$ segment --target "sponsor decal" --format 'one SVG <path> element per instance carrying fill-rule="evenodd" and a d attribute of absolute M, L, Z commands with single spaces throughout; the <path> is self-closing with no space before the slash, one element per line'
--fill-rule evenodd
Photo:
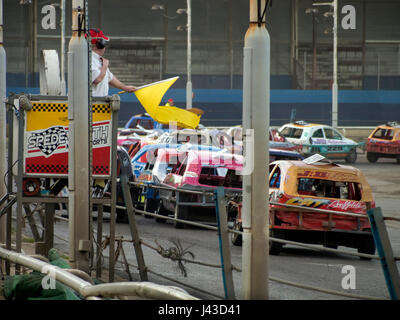
<path fill-rule="evenodd" d="M 328 208 L 337 209 L 341 210 L 339 211 L 357 210 L 361 209 L 365 210 L 366 208 L 365 203 L 353 201 L 344 201 L 334 200 L 336 201 L 332 201 L 328 204 Z"/>
<path fill-rule="evenodd" d="M 93 126 L 93 146 L 102 145 L 106 145 L 108 141 L 109 137 L 109 125 L 95 125 L 97 126 Z"/>
<path fill-rule="evenodd" d="M 329 203 L 329 200 L 317 199 L 308 198 L 304 198 L 294 197 L 295 198 L 291 198 L 286 201 L 286 204 L 302 206 L 316 208 L 318 208 Z"/>
<path fill-rule="evenodd" d="M 68 148 L 68 133 L 63 126 L 55 126 L 39 132 L 32 132 L 31 136 L 28 139 L 28 152 L 38 149 L 44 154 L 48 157 L 56 150 L 60 147 Z"/>

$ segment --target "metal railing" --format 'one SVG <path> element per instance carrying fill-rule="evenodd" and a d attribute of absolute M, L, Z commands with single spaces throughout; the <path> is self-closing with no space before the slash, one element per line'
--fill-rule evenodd
<path fill-rule="evenodd" d="M 268 237 L 271 241 L 283 244 L 288 244 L 314 250 L 334 253 L 338 253 L 352 256 L 356 256 L 367 259 L 373 259 L 381 261 L 385 259 L 383 256 L 359 253 L 336 249 L 323 247 L 322 246 L 309 244 L 272 237 Z M 135 208 L 134 213 L 140 214 L 185 224 L 202 228 L 219 232 L 234 233 L 242 235 L 241 231 L 230 229 L 222 230 L 217 227 L 197 222 L 180 219 L 174 217 L 166 216 L 141 210 Z M 383 298 L 366 296 L 362 295 L 350 294 L 338 291 L 315 287 L 293 282 L 277 278 L 271 277 L 269 280 L 301 288 L 313 290 L 330 294 L 352 298 L 378 300 Z M 362 218 L 366 219 L 369 217 L 358 213 L 348 212 L 339 212 L 337 211 L 305 207 L 271 202 L 270 204 L 297 211 L 301 214 L 301 212 L 310 211 L 321 214 L 326 214 L 331 217 L 333 214 L 336 215 L 352 217 L 357 219 Z M 169 190 L 177 192 L 199 194 L 209 196 L 213 195 L 217 200 L 217 193 L 198 191 L 179 188 L 152 185 L 151 188 L 163 190 Z M 229 270 L 224 270 L 222 271 L 228 274 L 234 270 L 237 271 L 241 271 L 241 269 L 232 265 Z M 223 265 L 219 266 L 202 263 L 203 265 L 211 267 L 223 268 Z M 388 217 L 384 220 L 389 220 L 400 221 L 400 219 L 392 217 Z M 129 183 L 129 184 L 143 187 L 143 184 L 137 183 Z M 394 257 L 394 260 L 400 260 L 400 257 Z M 227 293 L 225 287 L 225 298 L 227 298 Z M 193 261 L 187 260 L 184 262 L 190 263 Z M 120 206 L 121 209 L 126 209 L 126 207 Z M 234 296 L 234 291 L 229 294 Z M 224 250 L 230 250 L 229 247 Z M 226 211 L 224 215 L 226 218 Z"/>
<path fill-rule="evenodd" d="M 182 289 L 176 287 L 164 286 L 149 282 L 123 282 L 102 284 L 94 285 L 89 276 L 81 270 L 69 269 L 63 269 L 38 259 L 28 256 L 24 254 L 11 251 L 0 247 L 0 258 L 8 261 L 42 273 L 46 272 L 49 276 L 54 276 L 54 279 L 62 283 L 75 291 L 86 300 L 92 300 L 101 297 L 136 296 L 150 299 L 171 300 L 197 300 L 199 299 L 189 294 Z"/>

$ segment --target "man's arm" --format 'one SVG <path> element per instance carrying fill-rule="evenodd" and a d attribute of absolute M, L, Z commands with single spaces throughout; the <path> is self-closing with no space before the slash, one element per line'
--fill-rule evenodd
<path fill-rule="evenodd" d="M 113 76 L 112 80 L 109 83 L 111 86 L 125 91 L 128 92 L 133 92 L 137 89 L 135 88 L 137 87 L 133 86 L 126 85 L 119 80 L 116 76 Z"/>

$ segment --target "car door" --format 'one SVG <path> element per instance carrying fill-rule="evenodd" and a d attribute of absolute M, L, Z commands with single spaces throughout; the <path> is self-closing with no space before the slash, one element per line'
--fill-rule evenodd
<path fill-rule="evenodd" d="M 328 146 L 328 151 L 343 151 L 343 147 L 340 145 L 343 144 L 343 138 L 340 134 L 340 133 L 335 130 L 331 128 L 324 128 L 324 132 Z"/>
<path fill-rule="evenodd" d="M 316 128 L 312 133 L 312 134 L 310 138 L 310 144 L 326 144 L 326 141 L 323 130 L 322 128 Z"/>

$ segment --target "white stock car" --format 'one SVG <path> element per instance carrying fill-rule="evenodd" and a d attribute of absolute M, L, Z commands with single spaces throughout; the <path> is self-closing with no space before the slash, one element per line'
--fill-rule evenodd
<path fill-rule="evenodd" d="M 328 125 L 308 123 L 303 121 L 298 121 L 282 125 L 279 129 L 279 131 L 289 142 L 302 146 L 301 152 L 305 157 L 318 153 L 330 159 L 344 159 L 348 163 L 354 163 L 357 159 L 356 147 L 363 147 L 363 143 L 358 143 L 345 137 L 335 129 Z"/>

